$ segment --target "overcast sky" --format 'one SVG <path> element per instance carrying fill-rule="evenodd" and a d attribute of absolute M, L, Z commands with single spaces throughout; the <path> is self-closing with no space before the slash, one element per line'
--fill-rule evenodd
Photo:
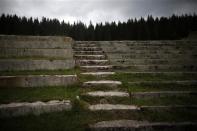
<path fill-rule="evenodd" d="M 94 24 L 95 22 L 116 21 L 125 21 L 130 18 L 134 18 L 145 17 L 149 14 L 151 14 L 154 16 L 169 16 L 173 14 L 193 13 L 197 13 L 197 0 L 0 0 L 0 14 L 4 13 L 7 14 L 16 14 L 20 16 L 35 17 L 41 18 L 43 16 L 51 18 L 58 18 L 59 20 L 63 20 L 71 22 L 75 21 L 80 20 L 87 23 L 91 20 Z"/>

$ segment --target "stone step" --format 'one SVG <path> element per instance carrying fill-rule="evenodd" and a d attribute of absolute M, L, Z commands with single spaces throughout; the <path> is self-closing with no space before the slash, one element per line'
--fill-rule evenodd
<path fill-rule="evenodd" d="M 80 66 L 81 70 L 84 71 L 111 71 L 113 67 L 114 66 L 108 65 L 104 65 L 106 66 Z"/>
<path fill-rule="evenodd" d="M 84 65 L 108 65 L 109 64 L 109 60 L 76 60 L 76 64 L 79 65 L 83 66 Z"/>
<path fill-rule="evenodd" d="M 113 87 L 117 87 L 123 84 L 119 81 L 105 80 L 100 80 L 98 81 L 88 81 L 83 83 L 83 86 L 86 87 L 91 87 L 102 86 Z"/>
<path fill-rule="evenodd" d="M 83 55 L 104 55 L 104 52 L 102 51 L 74 51 L 74 54 Z"/>
<path fill-rule="evenodd" d="M 184 96 L 197 95 L 197 92 L 195 91 L 168 91 L 152 92 L 137 92 L 131 93 L 116 91 L 92 91 L 94 92 L 89 92 L 83 95 L 85 95 L 93 97 L 129 97 L 137 99 L 148 98 L 148 99 L 152 98 L 169 97 L 174 96 L 172 97 Z"/>
<path fill-rule="evenodd" d="M 129 93 L 125 92 L 115 91 L 95 91 L 93 92 L 89 92 L 84 95 L 86 95 L 94 97 L 129 97 Z"/>
<path fill-rule="evenodd" d="M 98 44 L 93 43 L 95 44 L 92 43 L 84 43 L 78 44 L 80 43 L 76 43 L 72 45 L 74 46 L 72 47 L 98 47 L 100 45 Z"/>
<path fill-rule="evenodd" d="M 31 114 L 38 115 L 44 113 L 54 112 L 67 110 L 71 110 L 72 106 L 70 101 L 68 100 L 61 100 L 63 101 L 55 100 L 50 100 L 52 101 L 45 102 L 41 102 L 39 101 L 31 103 L 27 102 L 18 103 L 2 104 L 0 106 L 0 117 L 10 117 L 26 115 Z"/>
<path fill-rule="evenodd" d="M 72 48 L 76 51 L 102 51 L 102 48 L 98 47 L 74 47 Z"/>
<path fill-rule="evenodd" d="M 98 104 L 94 105 L 91 105 L 87 108 L 90 108 L 88 109 L 92 111 L 96 111 L 107 110 L 105 111 L 112 110 L 133 110 L 137 111 L 141 109 L 140 108 L 136 106 L 132 105 L 128 105 L 116 104 Z"/>
<path fill-rule="evenodd" d="M 101 59 L 106 59 L 106 56 L 104 55 L 75 55 L 73 56 L 77 59 L 96 59 L 97 60 L 98 59 L 103 60 Z"/>
<path fill-rule="evenodd" d="M 114 75 L 116 73 L 114 72 L 84 72 L 86 73 L 81 73 L 81 75 L 89 75 L 99 77 L 105 77 L 110 75 Z"/>
<path fill-rule="evenodd" d="M 106 121 L 98 122 L 94 124 L 89 125 L 89 130 L 92 131 L 195 131 L 197 127 L 197 122 L 151 122 L 145 121 L 127 120 L 113 120 L 111 121 Z"/>
<path fill-rule="evenodd" d="M 15 87 L 36 87 L 53 86 L 65 86 L 77 83 L 77 76 L 75 75 L 19 75 L 15 76 L 0 76 L 0 87 L 6 87 L 10 88 Z"/>

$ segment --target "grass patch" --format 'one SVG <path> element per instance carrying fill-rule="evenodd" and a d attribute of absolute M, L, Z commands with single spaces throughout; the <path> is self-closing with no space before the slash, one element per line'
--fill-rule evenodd
<path fill-rule="evenodd" d="M 163 105 L 167 105 L 165 106 L 170 105 L 197 105 L 197 96 L 172 96 L 168 97 L 161 97 L 156 99 L 154 98 L 143 98 L 139 99 L 135 98 L 131 99 L 131 104 L 137 105 L 140 106 L 144 105 L 145 106 L 151 106 L 158 105 L 156 106 Z"/>
<path fill-rule="evenodd" d="M 68 99 L 73 100 L 76 96 L 80 94 L 80 90 L 79 85 L 71 85 L 73 86 L 63 87 L 45 87 L 27 88 L 1 88 L 0 95 L 0 103 L 20 102 L 22 102 L 28 101 L 26 102 L 42 101 L 57 100 Z"/>
<path fill-rule="evenodd" d="M 161 97 L 156 99 L 154 98 L 140 98 L 122 97 L 98 97 L 86 96 L 82 96 L 82 99 L 86 101 L 90 104 L 121 104 L 132 105 L 145 106 L 149 106 L 170 105 L 197 105 L 197 96 L 179 96 Z"/>
<path fill-rule="evenodd" d="M 109 77 L 114 80 L 119 80 L 124 82 L 125 80 L 125 82 L 140 81 L 154 81 L 171 80 L 195 80 L 197 79 L 197 75 L 196 73 L 192 74 L 193 73 L 189 74 L 190 73 L 186 74 L 169 74 L 171 73 L 167 74 L 150 74 L 146 73 L 142 74 L 137 74 L 121 73 L 116 73 L 116 74 Z"/>
<path fill-rule="evenodd" d="M 89 75 L 85 76 L 83 75 L 79 75 L 80 79 L 83 83 L 84 81 L 97 80 L 104 80 L 102 79 L 109 80 L 115 80 L 124 82 L 128 82 L 143 81 L 158 81 L 169 80 L 167 81 L 174 80 L 196 80 L 197 78 L 197 73 L 177 73 L 161 74 L 163 73 L 159 74 L 142 73 L 138 74 L 122 73 L 115 73 L 117 74 L 107 76 L 105 77 L 98 77 Z"/>

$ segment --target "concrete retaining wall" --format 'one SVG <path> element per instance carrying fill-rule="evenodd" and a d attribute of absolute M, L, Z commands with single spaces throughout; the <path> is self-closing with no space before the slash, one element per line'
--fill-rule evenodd
<path fill-rule="evenodd" d="M 74 63 L 72 47 L 73 42 L 72 38 L 68 37 L 46 36 L 28 36 L 0 35 L 0 71 L 11 70 L 49 70 L 66 69 L 70 69 L 74 67 Z"/>
<path fill-rule="evenodd" d="M 35 87 L 52 86 L 65 86 L 73 84 L 77 82 L 77 76 L 75 75 L 28 75 L 26 76 L 0 76 L 0 87 L 31 87 Z"/>
<path fill-rule="evenodd" d="M 51 70 L 66 69 L 70 69 L 74 67 L 74 61 L 72 59 L 62 60 L 37 60 L 21 59 L 0 59 L 0 71 L 4 71 L 21 70 Z"/>
<path fill-rule="evenodd" d="M 73 59 L 72 56 L 73 58 L 72 50 L 68 48 L 69 49 L 28 49 L 22 48 L 24 49 L 20 48 L 0 48 L 0 57 L 6 57 L 4 58 L 9 57 L 44 57 L 48 58 L 52 57 L 61 58 L 69 59 Z"/>
<path fill-rule="evenodd" d="M 70 47 L 73 42 L 72 38 L 68 37 L 49 36 L 23 36 L 5 35 L 0 35 L 0 48 L 70 48 Z"/>
<path fill-rule="evenodd" d="M 166 70 L 164 71 L 172 70 L 170 71 L 176 70 L 176 71 L 180 70 L 189 71 L 196 71 L 197 69 L 197 41 L 101 41 L 103 42 L 98 42 L 106 54 L 111 63 L 116 69 L 120 69 L 126 67 L 128 67 L 134 71 L 160 71 Z"/>

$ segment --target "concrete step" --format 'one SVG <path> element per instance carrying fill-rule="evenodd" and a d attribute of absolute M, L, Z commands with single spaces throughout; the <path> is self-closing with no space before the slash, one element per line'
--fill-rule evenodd
<path fill-rule="evenodd" d="M 104 55 L 104 52 L 102 51 L 74 51 L 74 54 L 78 55 L 76 54 L 81 55 Z"/>
<path fill-rule="evenodd" d="M 130 96 L 132 98 L 155 98 L 164 97 L 177 96 L 175 97 L 180 96 L 197 95 L 197 92 L 195 91 L 167 91 L 151 92 L 137 92 L 131 93 L 116 91 L 96 91 L 92 92 L 89 92 L 84 95 L 86 95 L 94 97 L 109 97 L 113 96 L 122 97 L 128 97 Z"/>
<path fill-rule="evenodd" d="M 94 105 L 91 105 L 87 108 L 90 108 L 88 109 L 92 111 L 96 111 L 107 110 L 105 111 L 112 110 L 136 110 L 134 111 L 140 110 L 140 108 L 136 106 L 132 105 L 128 105 L 116 104 L 98 104 Z"/>
<path fill-rule="evenodd" d="M 76 63 L 78 65 L 82 65 L 80 66 L 87 65 L 108 65 L 109 64 L 109 60 L 89 60 L 85 59 L 87 60 L 77 60 Z"/>
<path fill-rule="evenodd" d="M 36 87 L 53 86 L 65 86 L 77 83 L 77 76 L 75 75 L 19 75 L 15 76 L 0 76 L 0 87 L 6 87 L 10 88 L 15 87 Z"/>
<path fill-rule="evenodd" d="M 92 131 L 186 131 L 190 130 L 191 131 L 195 131 L 197 127 L 197 122 L 151 122 L 145 121 L 127 120 L 114 120 L 110 121 L 104 121 L 89 125 L 89 130 Z"/>
<path fill-rule="evenodd" d="M 87 75 L 88 76 L 89 75 L 99 77 L 105 77 L 110 75 L 114 75 L 116 73 L 114 72 L 84 72 L 86 73 L 81 73 L 81 75 Z"/>
<path fill-rule="evenodd" d="M 111 71 L 113 67 L 110 65 L 106 65 L 104 66 L 80 66 L 81 70 L 84 71 Z"/>
<path fill-rule="evenodd" d="M 115 91 L 96 91 L 92 92 L 89 92 L 84 95 L 95 97 L 129 97 L 129 93 L 125 92 Z"/>
<path fill-rule="evenodd" d="M 102 48 L 98 47 L 74 47 L 72 48 L 76 51 L 102 51 Z"/>
<path fill-rule="evenodd" d="M 31 103 L 27 102 L 18 103 L 2 104 L 0 106 L 0 117 L 8 117 L 21 116 L 31 114 L 38 115 L 44 113 L 54 112 L 66 110 L 71 110 L 72 106 L 70 101 L 68 100 L 61 100 L 63 101 L 55 100 L 50 100 L 52 101 L 45 102 L 41 102 L 39 101 Z"/>
<path fill-rule="evenodd" d="M 113 87 L 117 87 L 122 84 L 120 81 L 105 80 L 101 80 L 97 81 L 88 81 L 83 83 L 83 86 L 86 87 L 91 87 L 102 86 Z"/>
<path fill-rule="evenodd" d="M 72 47 L 98 47 L 99 45 L 100 44 L 90 43 L 76 43 L 72 45 L 74 46 Z"/>
<path fill-rule="evenodd" d="M 106 56 L 104 55 L 75 55 L 73 56 L 77 59 L 95 59 L 93 60 L 97 59 L 96 60 L 98 59 L 103 60 L 101 59 L 106 59 Z"/>

